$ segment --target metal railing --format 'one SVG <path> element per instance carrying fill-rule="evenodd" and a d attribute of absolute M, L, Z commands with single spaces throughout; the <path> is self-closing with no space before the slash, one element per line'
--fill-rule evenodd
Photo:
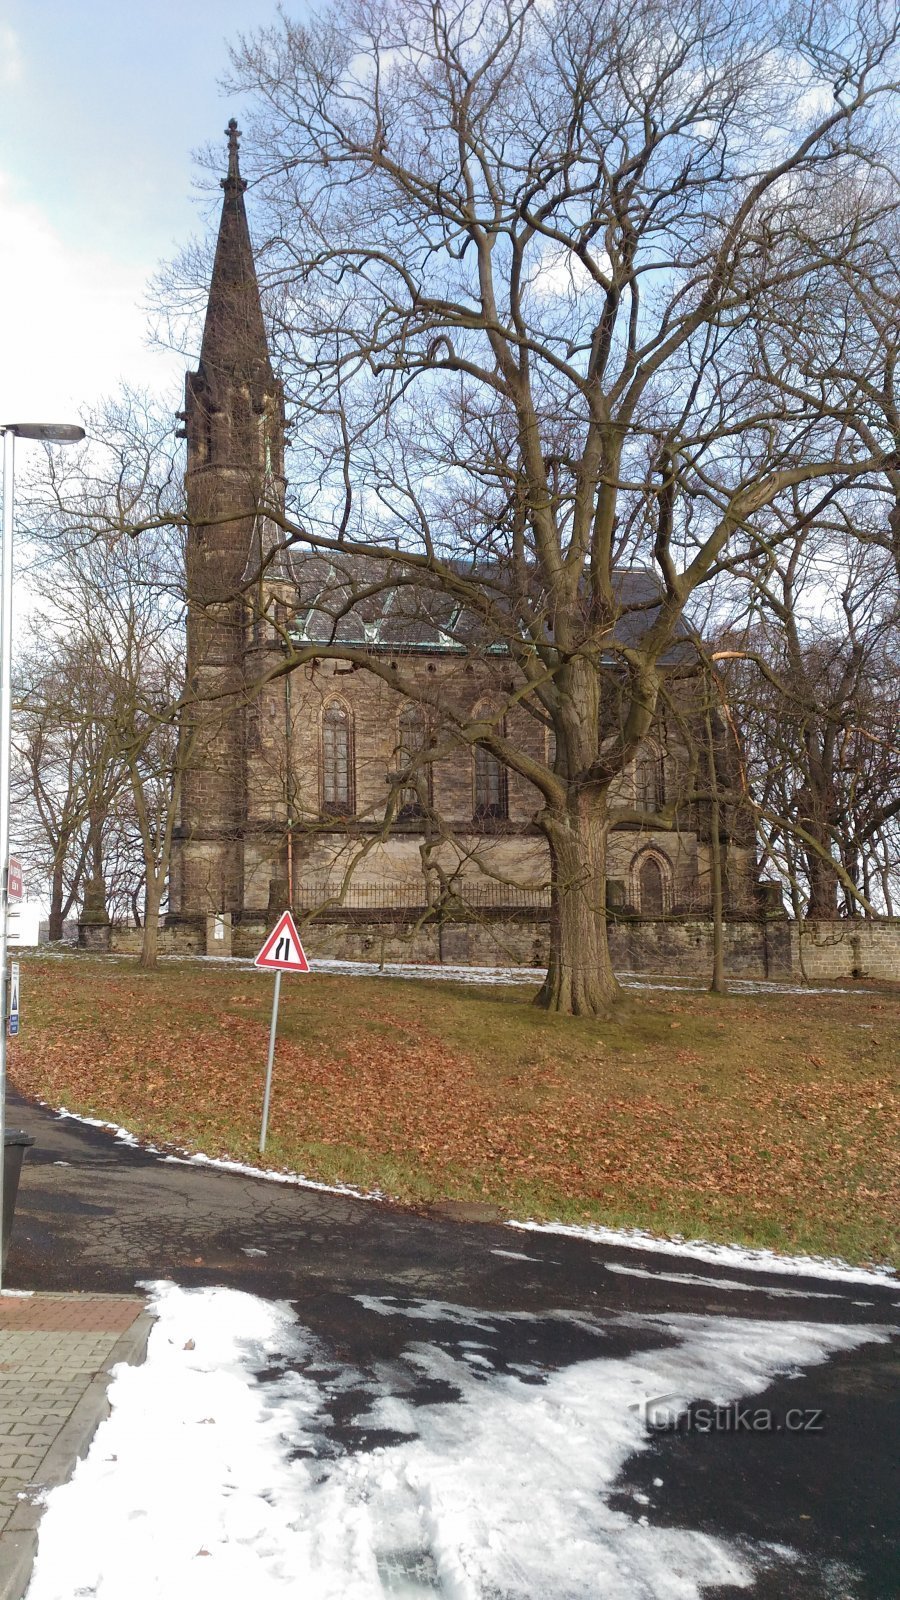
<path fill-rule="evenodd" d="M 501 883 L 463 881 L 443 889 L 438 885 L 427 886 L 422 881 L 406 883 L 389 880 L 359 884 L 352 881 L 344 887 L 338 882 L 301 882 L 295 889 L 295 909 L 304 914 L 323 908 L 356 911 L 407 910 L 423 914 L 428 911 L 451 910 L 491 911 L 548 907 L 550 902 L 549 886 L 526 887 Z"/>

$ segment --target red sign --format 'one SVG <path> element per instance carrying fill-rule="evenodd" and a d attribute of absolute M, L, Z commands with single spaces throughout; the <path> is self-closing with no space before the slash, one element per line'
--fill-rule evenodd
<path fill-rule="evenodd" d="M 7 893 L 8 899 L 17 901 L 23 899 L 23 877 L 21 864 L 18 859 L 10 857 L 8 862 Z"/>
<path fill-rule="evenodd" d="M 299 935 L 290 912 L 286 911 L 271 934 L 267 938 L 255 961 L 256 967 L 293 972 L 309 972 L 309 965 Z"/>

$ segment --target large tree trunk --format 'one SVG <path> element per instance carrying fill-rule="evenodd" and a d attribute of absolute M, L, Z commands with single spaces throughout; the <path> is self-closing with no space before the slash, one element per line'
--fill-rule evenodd
<path fill-rule="evenodd" d="M 162 886 L 154 874 L 148 872 L 146 886 L 144 923 L 139 964 L 142 968 L 153 969 L 157 965 L 158 951 L 159 913 Z"/>
<path fill-rule="evenodd" d="M 810 850 L 806 852 L 807 867 L 810 889 L 809 902 L 806 915 L 809 919 L 833 920 L 839 916 L 838 896 L 839 881 L 833 868 L 827 860 Z"/>
<path fill-rule="evenodd" d="M 547 976 L 535 1002 L 540 1006 L 561 1013 L 584 1016 L 607 1016 L 620 994 L 609 954 L 606 909 L 606 853 L 609 822 L 605 791 L 572 788 L 565 812 L 546 810 L 538 820 L 549 842 L 551 863 L 551 945 Z"/>
<path fill-rule="evenodd" d="M 718 780 L 711 718 L 707 710 L 706 722 L 708 767 L 710 786 L 710 839 L 711 901 L 713 944 L 713 965 L 710 988 L 713 993 L 726 994 L 724 963 L 724 928 L 722 856 Z"/>
<path fill-rule="evenodd" d="M 49 911 L 48 938 L 50 942 L 60 941 L 63 937 L 63 910 L 64 890 L 63 877 L 64 865 L 62 860 L 54 864 L 51 882 L 51 891 Z"/>
<path fill-rule="evenodd" d="M 830 773 L 830 761 L 809 738 L 808 743 L 808 772 L 807 783 L 802 795 L 801 822 L 819 846 L 819 850 L 806 846 L 804 851 L 809 885 L 809 901 L 806 914 L 809 919 L 833 920 L 839 916 L 839 880 L 830 859 L 831 843 L 834 833 L 834 824 L 839 820 Z"/>

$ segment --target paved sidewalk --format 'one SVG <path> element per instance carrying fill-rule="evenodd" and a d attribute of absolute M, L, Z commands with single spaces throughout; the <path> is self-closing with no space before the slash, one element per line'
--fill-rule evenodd
<path fill-rule="evenodd" d="M 122 1361 L 137 1363 L 143 1359 L 151 1323 L 142 1299 L 135 1296 L 79 1294 L 40 1294 L 0 1293 L 0 1600 L 20 1600 L 28 1587 L 37 1543 L 37 1527 L 42 1513 L 41 1492 L 66 1481 L 87 1449 L 98 1423 L 108 1414 L 107 1389 L 111 1367 Z"/>

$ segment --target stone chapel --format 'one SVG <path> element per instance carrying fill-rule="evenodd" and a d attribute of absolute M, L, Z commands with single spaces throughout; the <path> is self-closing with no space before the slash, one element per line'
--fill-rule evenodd
<path fill-rule="evenodd" d="M 308 946 L 320 955 L 542 963 L 547 948 L 548 900 L 546 844 L 534 821 L 538 792 L 479 746 L 448 743 L 425 710 L 390 687 L 391 672 L 414 675 L 478 714 L 490 712 L 498 664 L 474 647 L 473 622 L 439 595 L 428 604 L 359 559 L 287 547 L 278 524 L 258 510 L 285 506 L 285 421 L 283 393 L 270 359 L 240 174 L 237 125 L 228 128 L 228 166 L 198 369 L 186 377 L 185 402 L 189 683 L 200 712 L 189 724 L 170 885 L 170 928 L 222 940 L 222 948 L 251 954 L 272 917 L 288 905 L 306 921 Z M 709 807 L 686 801 L 666 828 L 652 818 L 678 797 L 684 761 L 676 730 L 661 721 L 638 761 L 620 782 L 619 803 L 629 819 L 617 823 L 611 836 L 609 902 L 615 917 L 628 924 L 708 917 L 711 900 Z M 752 827 L 725 809 L 721 835 L 728 914 L 753 915 L 755 884 Z M 324 658 L 278 675 L 286 647 L 337 641 L 381 663 L 382 675 Z M 645 619 L 658 591 L 653 573 L 631 569 L 618 575 L 624 610 Z M 546 731 L 518 707 L 505 712 L 505 734 L 547 758 Z M 686 637 L 670 656 L 673 669 L 693 657 Z M 417 755 L 438 744 L 438 758 L 417 764 Z"/>

